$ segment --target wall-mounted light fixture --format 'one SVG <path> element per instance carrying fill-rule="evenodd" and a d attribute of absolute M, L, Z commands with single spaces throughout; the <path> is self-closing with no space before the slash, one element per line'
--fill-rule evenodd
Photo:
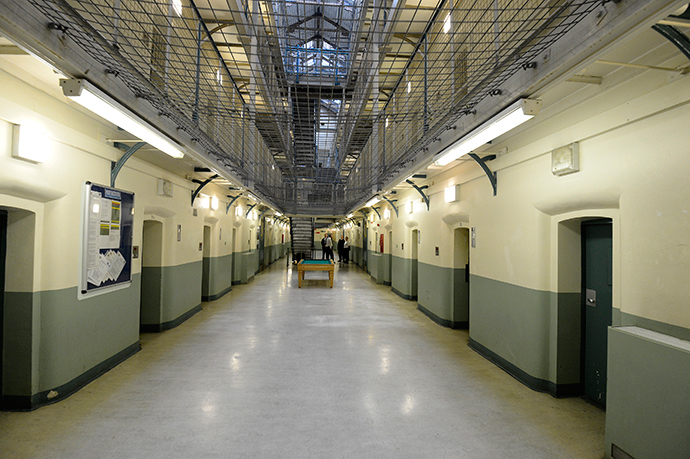
<path fill-rule="evenodd" d="M 390 211 L 389 209 L 385 209 L 384 212 L 384 219 L 389 219 L 390 217 Z"/>
<path fill-rule="evenodd" d="M 242 205 L 238 205 L 235 210 L 235 214 L 237 217 L 241 217 L 243 214 L 243 210 L 241 206 Z"/>
<path fill-rule="evenodd" d="M 48 138 L 45 132 L 39 126 L 30 124 L 14 124 L 12 136 L 12 156 L 16 158 L 21 159 L 35 163 L 42 163 L 46 160 L 48 145 Z"/>
<path fill-rule="evenodd" d="M 471 152 L 476 149 L 511 130 L 530 119 L 538 113 L 541 106 L 541 100 L 521 99 L 487 121 L 477 128 L 448 147 L 434 158 L 434 164 L 437 166 L 444 166 L 466 154 Z"/>
<path fill-rule="evenodd" d="M 219 205 L 219 201 L 217 197 L 214 196 L 210 198 L 210 208 L 213 210 L 217 210 Z"/>
<path fill-rule="evenodd" d="M 145 142 L 174 158 L 182 158 L 184 154 L 183 148 L 161 133 L 155 128 L 85 80 L 79 79 L 60 79 L 60 85 L 62 86 L 64 95 L 101 117 L 109 121 Z"/>
<path fill-rule="evenodd" d="M 445 196 L 445 202 L 449 203 L 458 201 L 460 198 L 460 194 L 459 185 L 452 185 L 454 186 L 450 186 L 445 189 L 444 198 Z"/>
<path fill-rule="evenodd" d="M 414 202 L 415 201 L 411 200 L 407 202 L 407 209 L 409 214 L 412 214 L 414 211 Z"/>

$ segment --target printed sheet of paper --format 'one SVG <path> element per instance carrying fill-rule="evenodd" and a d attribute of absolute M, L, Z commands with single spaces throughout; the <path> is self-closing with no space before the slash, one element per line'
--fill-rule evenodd
<path fill-rule="evenodd" d="M 87 280 L 92 284 L 99 286 L 106 280 L 109 274 L 110 267 L 110 263 L 103 254 L 99 254 L 98 259 L 98 264 L 97 268 L 93 269 L 89 269 L 87 273 Z"/>
<path fill-rule="evenodd" d="M 111 250 L 106 253 L 106 258 L 110 264 L 109 273 L 109 278 L 114 281 L 118 279 L 126 263 L 126 261 L 119 251 L 117 252 Z"/>
<path fill-rule="evenodd" d="M 100 215 L 101 193 L 95 191 L 91 191 L 88 212 L 87 253 L 86 268 L 90 270 L 98 268 L 99 241 L 100 227 Z"/>

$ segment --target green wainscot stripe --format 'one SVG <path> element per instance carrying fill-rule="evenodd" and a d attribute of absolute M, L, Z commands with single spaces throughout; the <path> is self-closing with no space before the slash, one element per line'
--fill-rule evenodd
<path fill-rule="evenodd" d="M 37 364 L 37 380 L 34 380 L 32 393 L 48 390 L 61 386 L 73 380 L 79 375 L 105 361 L 139 340 L 140 273 L 133 275 L 131 284 L 124 288 L 103 293 L 82 300 L 78 300 L 78 290 L 76 286 L 67 289 L 44 291 L 40 293 L 40 331 L 36 331 L 34 335 L 39 337 L 40 343 Z"/>
<path fill-rule="evenodd" d="M 231 254 L 219 257 L 207 257 L 203 259 L 204 265 L 204 279 L 207 279 L 203 286 L 202 293 L 202 301 L 213 301 L 220 298 L 231 290 L 232 282 L 232 269 L 233 257 Z"/>
<path fill-rule="evenodd" d="M 551 322 L 550 318 L 551 300 L 551 292 L 535 290 L 475 275 L 470 275 L 470 338 L 476 343 L 487 349 L 536 381 L 546 381 L 549 377 Z"/>
<path fill-rule="evenodd" d="M 199 261 L 175 266 L 167 266 L 162 268 L 161 272 L 162 300 L 161 323 L 166 324 L 176 323 L 180 318 L 186 315 L 192 310 L 199 307 L 201 302 L 202 278 L 203 263 L 200 259 Z"/>
<path fill-rule="evenodd" d="M 30 396 L 25 396 L 5 395 L 2 399 L 2 409 L 9 411 L 30 411 L 46 405 L 58 402 L 68 397 L 121 363 L 125 360 L 138 352 L 141 348 L 138 342 L 136 342 L 109 358 L 85 372 L 79 375 L 67 383 L 49 390 L 45 390 Z"/>

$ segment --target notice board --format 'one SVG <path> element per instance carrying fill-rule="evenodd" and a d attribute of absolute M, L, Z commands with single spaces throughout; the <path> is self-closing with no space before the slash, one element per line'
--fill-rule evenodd
<path fill-rule="evenodd" d="M 85 186 L 82 244 L 82 252 L 80 296 L 98 293 L 117 288 L 125 287 L 132 283 L 132 258 L 134 199 L 134 193 L 86 181 Z"/>

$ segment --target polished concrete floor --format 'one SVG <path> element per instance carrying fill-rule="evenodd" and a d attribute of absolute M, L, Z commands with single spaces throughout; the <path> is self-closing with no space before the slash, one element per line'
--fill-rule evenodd
<path fill-rule="evenodd" d="M 558 399 L 530 390 L 467 347 L 468 333 L 440 327 L 416 310 L 416 303 L 400 299 L 387 287 L 374 284 L 363 271 L 352 265 L 336 269 L 334 288 L 327 288 L 327 273 L 307 272 L 304 287 L 297 289 L 297 273 L 281 259 L 246 285 L 238 286 L 220 300 L 202 305 L 204 310 L 173 330 L 141 336 L 141 351 L 64 401 L 27 413 L 0 413 L 0 458 L 473 458 L 574 458 L 601 459 L 604 455 L 604 413 L 580 399 Z"/>

